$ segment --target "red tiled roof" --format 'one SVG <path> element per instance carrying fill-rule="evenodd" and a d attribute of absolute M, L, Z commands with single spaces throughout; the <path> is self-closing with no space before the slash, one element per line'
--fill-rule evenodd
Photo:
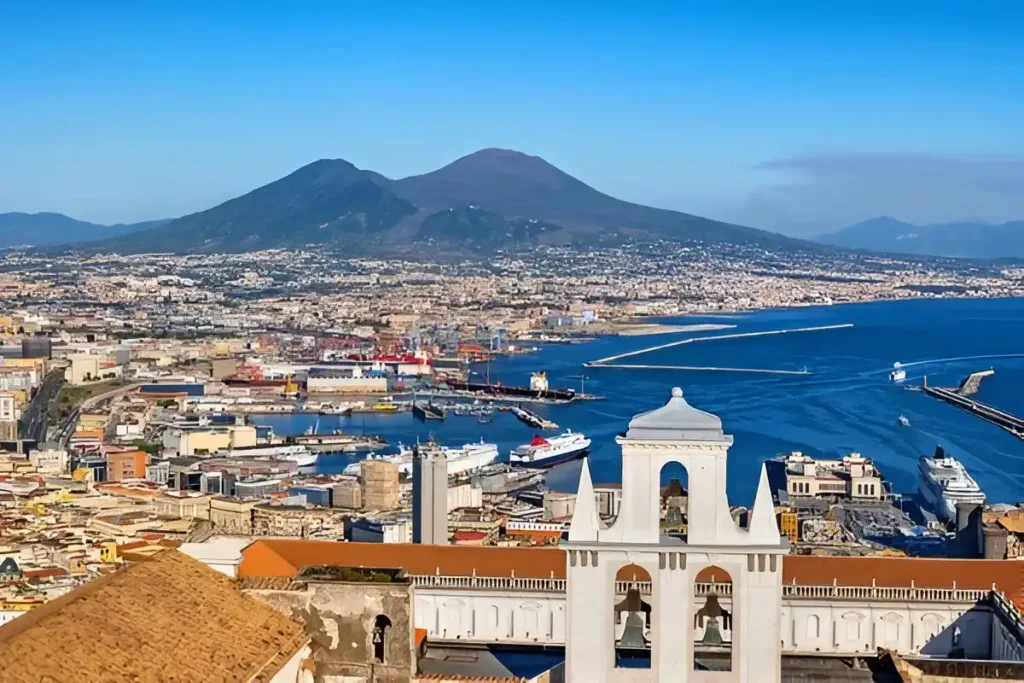
<path fill-rule="evenodd" d="M 557 548 L 513 548 L 400 544 L 346 543 L 319 541 L 266 539 L 257 541 L 245 549 L 239 571 L 239 577 L 282 576 L 294 578 L 303 566 L 319 565 L 403 568 L 411 575 L 471 576 L 475 570 L 478 576 L 512 576 L 530 578 L 565 578 L 565 551 Z M 881 557 L 837 557 L 788 555 L 783 560 L 783 582 L 787 584 L 810 585 L 908 587 L 912 584 L 920 588 L 953 588 L 987 590 L 995 586 L 1018 604 L 1024 604 L 1024 563 L 1010 560 L 973 560 Z M 698 575 L 709 581 L 713 572 L 716 582 L 726 582 L 728 575 L 723 572 L 721 577 L 710 568 Z"/>
<path fill-rule="evenodd" d="M 23 570 L 23 575 L 25 579 L 38 578 L 49 578 L 68 575 L 67 570 L 57 567 L 49 567 L 51 568 L 31 569 Z"/>
<path fill-rule="evenodd" d="M 348 543 L 283 539 L 257 540 L 245 549 L 239 571 L 239 578 L 269 576 L 295 577 L 303 566 L 334 566 L 403 568 L 411 575 L 439 575 L 471 576 L 475 570 L 478 576 L 512 576 L 530 578 L 565 577 L 565 551 L 551 548 L 504 548 L 480 546 L 448 546 L 370 543 Z"/>

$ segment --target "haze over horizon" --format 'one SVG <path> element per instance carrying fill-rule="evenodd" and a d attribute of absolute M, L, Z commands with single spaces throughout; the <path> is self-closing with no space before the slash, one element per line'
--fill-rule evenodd
<path fill-rule="evenodd" d="M 816 235 L 882 214 L 921 224 L 977 219 L 998 222 L 1024 218 L 1024 139 L 1017 123 L 1024 118 L 1024 65 L 1015 42 L 1024 27 L 1024 10 L 1001 3 L 932 3 L 924 17 L 918 7 L 861 6 L 841 9 L 808 4 L 742 9 L 648 6 L 580 10 L 524 4 L 511 11 L 460 6 L 303 7 L 301 11 L 237 5 L 62 7 L 59 22 L 52 11 L 26 5 L 0 7 L 0 61 L 19 65 L 6 76 L 0 105 L 0 211 L 52 211 L 99 223 L 131 222 L 189 214 L 250 191 L 319 158 L 340 158 L 393 178 L 425 173 L 482 148 L 503 147 L 541 157 L 595 188 L 622 199 L 801 236 Z"/>

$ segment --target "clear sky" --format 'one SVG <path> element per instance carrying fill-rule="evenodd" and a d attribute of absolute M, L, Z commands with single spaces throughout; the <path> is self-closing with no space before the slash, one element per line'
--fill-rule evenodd
<path fill-rule="evenodd" d="M 595 3 L 395 3 L 65 2 L 0 1 L 0 212 L 50 210 L 97 222 L 132 221 L 190 213 L 254 188 L 317 158 L 338 157 L 394 177 L 425 172 L 480 148 L 498 146 L 536 154 L 601 190 L 622 198 L 795 233 L 818 232 L 885 212 L 912 221 L 1024 218 L 1024 3 L 1017 2 Z"/>

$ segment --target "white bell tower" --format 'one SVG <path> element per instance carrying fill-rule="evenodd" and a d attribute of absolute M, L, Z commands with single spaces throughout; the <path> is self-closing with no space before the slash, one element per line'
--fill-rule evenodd
<path fill-rule="evenodd" d="M 690 681 L 703 680 L 775 683 L 781 680 L 781 623 L 782 557 L 789 547 L 779 533 L 766 472 L 763 466 L 749 526 L 741 529 L 732 519 L 726 494 L 727 454 L 733 438 L 724 433 L 718 417 L 690 407 L 677 387 L 664 407 L 633 417 L 625 436 L 616 439 L 622 449 L 622 502 L 619 515 L 609 528 L 599 521 L 588 463 L 584 461 L 576 505 L 567 542 L 567 674 L 570 682 L 601 683 L 617 681 Z M 623 581 L 616 582 L 617 570 L 629 564 L 650 576 L 648 603 L 650 643 L 649 667 L 623 666 L 617 654 L 617 631 L 621 626 Z M 659 534 L 662 467 L 670 463 L 681 463 L 688 474 L 687 529 L 686 540 Z M 726 671 L 695 671 L 694 654 L 696 639 L 704 641 L 696 646 L 711 650 Z M 705 571 L 730 577 L 732 583 L 697 584 L 698 573 Z"/>

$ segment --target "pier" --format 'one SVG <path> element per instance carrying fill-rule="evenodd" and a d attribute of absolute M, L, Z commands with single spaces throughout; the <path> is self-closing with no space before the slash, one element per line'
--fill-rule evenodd
<path fill-rule="evenodd" d="M 418 401 L 414 401 L 412 405 L 412 411 L 414 416 L 424 421 L 431 420 L 444 420 L 446 415 L 445 407 L 430 402 Z"/>
<path fill-rule="evenodd" d="M 510 410 L 518 419 L 534 428 L 543 429 L 558 429 L 557 424 L 519 406 L 515 406 Z"/>
<path fill-rule="evenodd" d="M 980 387 L 981 382 L 984 378 L 994 374 L 994 368 L 989 370 L 973 373 L 966 378 L 960 385 L 957 390 L 957 394 L 964 397 L 972 395 L 976 393 Z"/>
<path fill-rule="evenodd" d="M 976 415 L 1005 429 L 1019 438 L 1024 439 L 1024 419 L 970 398 L 961 393 L 963 389 L 975 375 L 986 376 L 993 373 L 989 371 L 985 373 L 976 373 L 965 380 L 958 389 L 943 387 L 932 387 L 928 385 L 926 377 L 921 390 L 928 395 L 937 398 Z M 981 382 L 979 377 L 977 382 Z"/>
<path fill-rule="evenodd" d="M 752 332 L 692 337 L 677 341 L 614 355 L 584 363 L 584 367 L 595 368 L 646 369 L 752 373 L 787 375 L 811 375 L 807 370 L 789 370 L 758 368 L 742 368 L 707 366 L 632 364 L 617 363 L 620 360 L 652 352 L 698 342 L 703 342 L 777 335 L 842 329 L 854 327 L 852 323 L 845 324 Z"/>

